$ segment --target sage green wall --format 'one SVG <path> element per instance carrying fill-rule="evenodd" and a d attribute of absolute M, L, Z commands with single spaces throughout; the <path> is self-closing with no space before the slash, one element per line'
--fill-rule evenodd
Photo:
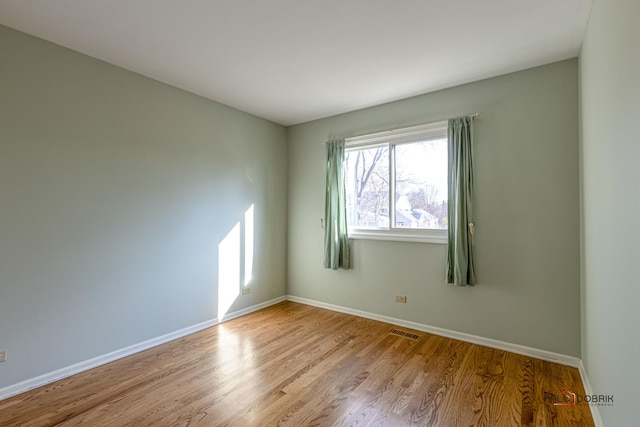
<path fill-rule="evenodd" d="M 637 424 L 637 399 L 640 388 L 640 344 L 638 337 L 640 290 L 637 268 L 640 251 L 640 166 L 640 52 L 638 48 L 640 4 L 637 0 L 595 0 L 580 58 L 582 117 L 582 133 L 581 156 L 582 160 L 583 270 L 583 359 L 594 394 L 614 395 L 614 405 L 598 407 L 606 426 L 629 426 Z"/>
<path fill-rule="evenodd" d="M 218 245 L 251 205 L 255 205 L 255 255 L 252 294 L 238 297 L 230 311 L 247 307 L 286 294 L 286 173 L 286 128 L 24 34 L 0 26 L 0 349 L 8 350 L 8 361 L 0 365 L 0 388 L 217 317 L 219 256 L 241 257 L 236 253 L 219 254 Z"/>
<path fill-rule="evenodd" d="M 288 294 L 300 297 L 574 356 L 580 356 L 579 247 L 578 95 L 577 59 L 573 59 L 376 107 L 291 127 L 289 131 L 289 195 Z M 476 287 L 457 288 L 444 284 L 447 245 L 365 240 L 353 240 L 353 271 L 335 271 L 322 269 L 323 234 L 320 224 L 324 207 L 324 142 L 329 135 L 344 137 L 440 120 L 476 112 L 482 113 L 475 125 L 476 217 Z M 407 305 L 394 303 L 394 294 L 407 294 Z"/>

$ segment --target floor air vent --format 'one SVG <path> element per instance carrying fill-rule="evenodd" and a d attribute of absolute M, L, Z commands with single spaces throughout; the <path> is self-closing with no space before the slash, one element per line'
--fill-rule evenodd
<path fill-rule="evenodd" d="M 394 329 L 389 333 L 396 335 L 401 336 L 415 340 L 419 338 L 419 335 L 400 330 Z"/>

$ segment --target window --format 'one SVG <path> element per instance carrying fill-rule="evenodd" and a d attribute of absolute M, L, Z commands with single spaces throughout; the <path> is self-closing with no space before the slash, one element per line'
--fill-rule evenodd
<path fill-rule="evenodd" d="M 447 215 L 447 170 L 448 164 L 447 149 L 447 121 L 346 139 L 345 166 L 345 184 L 349 237 L 438 242 L 446 243 Z"/>

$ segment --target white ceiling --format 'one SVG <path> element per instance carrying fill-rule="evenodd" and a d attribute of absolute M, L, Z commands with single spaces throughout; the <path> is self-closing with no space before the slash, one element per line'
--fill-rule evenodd
<path fill-rule="evenodd" d="M 592 0 L 0 0 L 0 23 L 247 112 L 284 125 L 296 124 L 577 56 L 587 23 Z"/>

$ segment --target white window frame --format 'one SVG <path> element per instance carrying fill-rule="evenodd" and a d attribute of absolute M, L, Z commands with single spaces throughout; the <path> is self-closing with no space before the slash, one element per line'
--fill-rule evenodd
<path fill-rule="evenodd" d="M 344 139 L 346 151 L 384 145 L 389 146 L 389 171 L 394 170 L 395 160 L 395 151 L 391 147 L 405 143 L 412 143 L 447 138 L 448 121 L 442 121 L 433 123 L 354 137 Z M 349 238 L 360 239 L 389 240 L 397 241 L 420 242 L 446 244 L 448 239 L 448 229 L 412 229 L 395 227 L 395 210 L 393 206 L 395 199 L 395 173 L 391 173 L 389 189 L 389 228 L 364 228 L 349 226 L 348 231 Z"/>

